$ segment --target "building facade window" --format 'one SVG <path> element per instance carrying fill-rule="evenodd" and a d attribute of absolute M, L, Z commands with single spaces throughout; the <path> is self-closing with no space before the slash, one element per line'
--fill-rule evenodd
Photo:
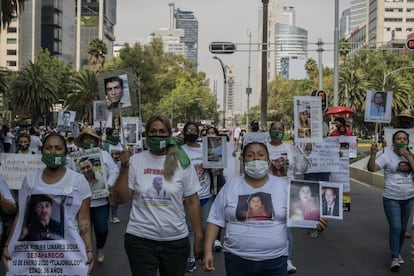
<path fill-rule="evenodd" d="M 7 38 L 7 39 L 6 43 L 9 44 L 17 44 L 17 39 L 13 38 Z"/>
<path fill-rule="evenodd" d="M 16 67 L 17 66 L 17 62 L 15 61 L 6 61 L 6 65 L 10 67 Z"/>
<path fill-rule="evenodd" d="M 17 33 L 17 28 L 15 27 L 8 27 L 7 30 L 8 33 Z"/>
<path fill-rule="evenodd" d="M 9 56 L 16 56 L 17 54 L 17 50 L 9 49 L 6 51 L 6 54 Z"/>

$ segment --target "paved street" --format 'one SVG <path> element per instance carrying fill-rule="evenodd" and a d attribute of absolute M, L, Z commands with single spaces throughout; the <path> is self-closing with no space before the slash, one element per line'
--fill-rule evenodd
<path fill-rule="evenodd" d="M 411 258 L 410 251 L 410 239 L 406 239 L 403 249 L 402 255 L 406 262 L 399 273 L 391 273 L 389 269 L 390 259 L 387 237 L 388 228 L 382 207 L 381 189 L 352 182 L 351 189 L 351 212 L 345 212 L 343 221 L 330 220 L 328 229 L 316 239 L 307 238 L 307 232 L 303 229 L 294 229 L 294 263 L 298 269 L 296 275 L 317 276 L 334 275 L 371 276 L 387 276 L 391 275 L 414 276 L 414 262 Z M 103 264 L 97 264 L 92 274 L 95 276 L 130 275 L 128 263 L 123 247 L 123 235 L 128 215 L 129 205 L 122 205 L 120 209 L 122 223 L 110 226 L 110 235 L 106 248 L 106 258 Z M 190 273 L 186 275 L 225 275 L 222 253 L 216 253 L 216 271 L 212 273 L 204 273 L 200 264 L 195 273 Z"/>

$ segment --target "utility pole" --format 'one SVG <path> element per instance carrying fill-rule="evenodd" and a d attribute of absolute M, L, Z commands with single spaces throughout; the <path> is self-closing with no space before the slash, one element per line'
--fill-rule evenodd
<path fill-rule="evenodd" d="M 252 92 L 252 88 L 250 87 L 251 61 L 251 33 L 249 30 L 248 34 L 249 38 L 249 45 L 248 70 L 248 84 L 246 89 L 247 99 L 247 103 L 246 122 L 246 129 L 248 129 L 249 125 L 249 118 L 250 100 L 250 95 Z"/>
<path fill-rule="evenodd" d="M 263 6 L 263 11 L 262 34 L 262 49 L 261 80 L 261 124 L 263 128 L 267 128 L 267 62 L 268 34 L 267 36 L 268 30 L 268 6 L 269 0 L 262 0 Z"/>
<path fill-rule="evenodd" d="M 339 0 L 335 0 L 335 20 L 334 41 L 334 101 L 333 105 L 338 107 L 338 98 L 339 78 Z"/>

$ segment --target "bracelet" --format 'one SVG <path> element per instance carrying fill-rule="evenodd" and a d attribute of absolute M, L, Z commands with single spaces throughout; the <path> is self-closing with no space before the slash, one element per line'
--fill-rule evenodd
<path fill-rule="evenodd" d="M 87 253 L 93 253 L 93 250 L 87 250 Z"/>
<path fill-rule="evenodd" d="M 121 167 L 125 168 L 129 168 L 129 164 L 130 166 L 129 162 L 125 162 L 127 163 L 121 163 Z"/>

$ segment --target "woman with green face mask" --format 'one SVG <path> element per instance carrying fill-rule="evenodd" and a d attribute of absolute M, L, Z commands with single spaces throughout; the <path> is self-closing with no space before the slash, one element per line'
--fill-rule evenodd
<path fill-rule="evenodd" d="M 404 261 L 400 253 L 405 237 L 405 230 L 409 221 L 410 213 L 414 203 L 414 158 L 408 147 L 410 141 L 408 132 L 401 130 L 397 130 L 392 137 L 392 148 L 386 147 L 384 152 L 377 156 L 378 146 L 375 141 L 371 146 L 371 154 L 367 165 L 367 169 L 372 172 L 384 169 L 385 182 L 383 194 L 383 206 L 389 226 L 389 239 L 391 263 L 390 267 L 391 271 L 395 272 L 401 270 L 401 265 Z"/>
<path fill-rule="evenodd" d="M 284 124 L 279 121 L 275 121 L 271 124 L 269 132 L 270 136 L 270 141 L 267 146 L 269 153 L 270 164 L 269 167 L 271 173 L 276 176 L 281 176 L 287 178 L 293 178 L 295 170 L 295 160 L 300 154 L 296 148 L 296 147 L 290 144 L 283 143 L 284 131 Z M 287 264 L 288 272 L 292 273 L 296 272 L 296 268 L 292 262 L 292 251 L 293 237 L 291 232 L 288 227 L 289 250 L 289 254 Z M 285 162 L 281 162 L 282 159 Z"/>
<path fill-rule="evenodd" d="M 96 251 L 97 261 L 100 263 L 104 262 L 105 256 L 104 249 L 109 231 L 108 222 L 110 205 L 107 193 L 102 193 L 102 188 L 96 189 L 94 188 L 105 186 L 104 183 L 100 183 L 105 180 L 96 173 L 91 177 L 88 176 L 87 170 L 83 171 L 79 171 L 84 174 L 92 190 L 93 198 L 90 205 L 91 211 L 91 219 L 94 230 L 96 243 Z M 98 147 L 100 140 L 100 136 L 98 136 L 95 130 L 91 128 L 84 128 L 80 134 L 76 137 L 75 142 L 78 147 L 84 150 Z M 106 181 L 109 189 L 113 186 L 119 174 L 119 170 L 111 155 L 107 151 L 100 150 L 103 162 L 102 166 L 106 173 Z"/>
<path fill-rule="evenodd" d="M 19 191 L 19 198 L 20 206 L 7 241 L 3 250 L 3 263 L 10 274 L 29 274 L 29 266 L 22 266 L 14 261 L 27 254 L 17 249 L 15 245 L 24 239 L 28 243 L 40 240 L 49 240 L 60 239 L 59 244 L 76 244 L 80 252 L 65 252 L 65 260 L 79 259 L 81 263 L 70 268 L 70 272 L 80 275 L 89 275 L 94 263 L 89 210 L 91 191 L 88 184 L 82 175 L 66 168 L 66 160 L 67 148 L 64 138 L 59 134 L 53 133 L 46 136 L 43 142 L 42 153 L 42 162 L 47 166 L 43 169 L 34 171 L 27 174 Z M 37 214 L 36 219 L 28 215 L 30 207 Z M 39 264 L 38 268 L 44 271 L 48 263 Z M 39 250 L 31 251 L 36 254 L 44 252 L 39 246 Z M 51 213 L 52 208 L 57 211 Z M 46 262 L 50 257 L 45 257 Z M 58 231 L 59 235 L 53 235 Z"/>
<path fill-rule="evenodd" d="M 129 261 L 132 275 L 156 275 L 159 269 L 160 276 L 169 275 L 172 271 L 177 275 L 184 275 L 190 248 L 184 208 L 184 202 L 191 220 L 194 234 L 194 252 L 197 259 L 202 254 L 202 243 L 203 235 L 201 225 L 201 216 L 200 201 L 197 194 L 200 189 L 200 183 L 194 168 L 185 152 L 180 147 L 180 140 L 172 137 L 172 129 L 168 119 L 160 115 L 154 115 L 147 122 L 145 129 L 146 145 L 150 150 L 138 153 L 129 158 L 129 152 L 121 152 L 121 167 L 120 174 L 112 190 L 113 199 L 118 203 L 125 203 L 132 199 L 132 206 L 125 236 L 125 248 Z M 151 262 L 147 260 L 158 260 Z"/>

